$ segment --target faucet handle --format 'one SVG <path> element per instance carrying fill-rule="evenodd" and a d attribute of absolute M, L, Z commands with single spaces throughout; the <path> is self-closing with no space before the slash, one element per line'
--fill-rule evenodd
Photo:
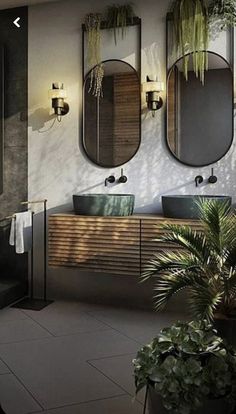
<path fill-rule="evenodd" d="M 119 183 L 126 183 L 128 179 L 127 176 L 125 176 L 123 172 L 123 168 L 121 168 L 121 175 L 119 179 L 118 180 Z"/>
<path fill-rule="evenodd" d="M 215 184 L 218 180 L 216 176 L 214 174 L 214 168 L 212 168 L 211 171 L 211 175 L 208 180 L 209 183 L 211 184 Z"/>

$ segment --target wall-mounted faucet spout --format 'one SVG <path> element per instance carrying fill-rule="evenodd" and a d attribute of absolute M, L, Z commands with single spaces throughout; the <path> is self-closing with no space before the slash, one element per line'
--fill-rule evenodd
<path fill-rule="evenodd" d="M 200 175 L 199 175 L 195 177 L 195 182 L 197 188 L 203 181 L 203 177 Z"/>
<path fill-rule="evenodd" d="M 105 179 L 105 186 L 109 185 L 107 184 L 110 183 L 114 183 L 115 182 L 115 178 L 114 175 L 112 175 L 108 177 Z"/>

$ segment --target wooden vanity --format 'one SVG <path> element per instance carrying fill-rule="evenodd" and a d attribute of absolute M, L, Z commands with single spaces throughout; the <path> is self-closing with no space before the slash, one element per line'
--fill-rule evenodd
<path fill-rule="evenodd" d="M 201 225 L 200 221 L 169 219 L 156 215 L 135 215 L 127 217 L 108 217 L 82 216 L 71 213 L 66 214 L 54 214 L 49 217 L 49 266 L 58 267 L 75 267 L 83 271 L 117 274 L 122 275 L 139 276 L 148 260 L 155 254 L 165 249 L 174 249 L 173 245 L 162 243 L 154 240 L 163 234 L 163 224 L 168 222 L 183 225 L 190 225 L 197 230 L 201 230 Z"/>

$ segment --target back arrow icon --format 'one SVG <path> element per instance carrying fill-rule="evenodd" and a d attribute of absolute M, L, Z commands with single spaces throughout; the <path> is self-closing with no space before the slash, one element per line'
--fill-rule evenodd
<path fill-rule="evenodd" d="M 20 28 L 20 24 L 18 23 L 20 19 L 20 17 L 18 17 L 13 21 L 15 22 L 13 22 L 16 27 Z"/>

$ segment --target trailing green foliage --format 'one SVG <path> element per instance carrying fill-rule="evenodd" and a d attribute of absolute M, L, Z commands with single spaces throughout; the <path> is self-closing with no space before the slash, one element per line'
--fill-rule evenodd
<path fill-rule="evenodd" d="M 90 75 L 90 86 L 89 91 L 96 97 L 100 97 L 102 94 L 102 82 L 104 75 L 104 69 L 101 63 L 101 54 L 100 50 L 101 36 L 100 30 L 101 22 L 101 15 L 97 13 L 90 13 L 85 16 L 85 21 L 84 21 L 87 33 L 87 60 L 88 64 L 92 69 Z"/>
<path fill-rule="evenodd" d="M 117 42 L 117 35 L 121 30 L 122 38 L 123 38 L 126 32 L 126 28 L 128 24 L 133 22 L 134 14 L 133 6 L 131 2 L 130 3 L 121 5 L 115 4 L 107 7 L 107 13 L 106 17 L 107 25 L 108 28 L 113 28 L 115 45 Z"/>
<path fill-rule="evenodd" d="M 209 21 L 211 25 L 218 25 L 220 28 L 222 30 L 228 27 L 236 25 L 236 1 L 234 0 L 212 0 L 209 6 Z"/>
<path fill-rule="evenodd" d="M 172 7 L 173 17 L 174 36 L 175 42 L 174 44 L 175 48 L 175 53 L 183 57 L 183 68 L 186 80 L 188 80 L 188 76 L 189 62 L 190 58 L 189 53 L 193 53 L 193 59 L 194 71 L 197 77 L 200 77 L 201 82 L 204 83 L 204 78 L 205 72 L 208 68 L 207 54 L 203 51 L 206 51 L 208 47 L 209 34 L 208 27 L 208 9 L 205 0 L 175 0 Z"/>
<path fill-rule="evenodd" d="M 163 226 L 165 233 L 159 241 L 170 244 L 180 249 L 173 251 L 167 250 L 153 257 L 149 262 L 142 276 L 143 281 L 154 277 L 155 283 L 155 304 L 157 310 L 163 307 L 175 294 L 184 289 L 188 289 L 190 308 L 195 318 L 214 320 L 215 313 L 219 312 L 227 317 L 235 314 L 236 298 L 236 216 L 227 203 L 218 202 L 214 200 L 198 202 L 199 213 L 203 227 L 203 231 L 195 231 L 189 226 L 167 224 Z"/>
<path fill-rule="evenodd" d="M 227 346 L 214 329 L 207 322 L 203 322 L 177 323 L 170 327 L 163 329 L 160 333 L 150 344 L 145 346 L 139 351 L 135 360 L 134 360 L 136 392 L 138 392 L 147 385 L 152 386 L 161 397 L 164 407 L 173 414 L 190 414 L 203 405 L 205 399 L 220 398 L 225 398 L 233 410 L 235 405 L 236 391 L 236 352 Z"/>

